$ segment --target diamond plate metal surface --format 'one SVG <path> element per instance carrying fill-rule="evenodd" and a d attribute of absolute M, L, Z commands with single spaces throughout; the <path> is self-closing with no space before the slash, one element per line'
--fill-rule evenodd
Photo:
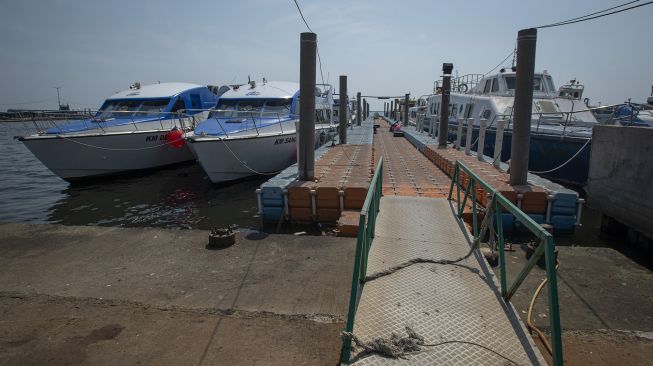
<path fill-rule="evenodd" d="M 449 365 L 502 365 L 511 364 L 526 365 L 546 363 L 526 332 L 513 308 L 503 302 L 484 260 L 479 256 L 472 256 L 466 260 L 454 265 L 416 264 L 367 283 L 363 290 L 356 316 L 354 332 L 362 341 L 369 341 L 378 337 L 389 338 L 392 333 L 406 335 L 405 327 L 410 326 L 430 344 L 438 345 L 423 348 L 423 352 L 408 355 L 405 359 L 391 359 L 373 355 L 356 360 L 355 365 L 395 365 L 399 364 L 422 365 L 438 364 Z M 469 244 L 446 199 L 389 196 L 382 198 L 376 229 L 368 263 L 368 275 L 414 258 L 455 259 L 469 252 Z M 361 350 L 354 347 L 352 356 Z"/>

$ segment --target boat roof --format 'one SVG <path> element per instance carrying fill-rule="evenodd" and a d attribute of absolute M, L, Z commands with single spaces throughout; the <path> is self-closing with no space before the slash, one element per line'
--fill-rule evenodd
<path fill-rule="evenodd" d="M 299 90 L 299 83 L 292 82 L 272 81 L 268 81 L 264 83 L 260 82 L 255 82 L 253 86 L 250 84 L 245 84 L 226 92 L 220 97 L 221 99 L 238 98 L 238 99 L 249 98 L 255 99 L 260 98 L 292 98 Z"/>
<path fill-rule="evenodd" d="M 172 97 L 189 90 L 206 86 L 191 83 L 173 82 L 167 83 L 160 83 L 141 86 L 140 88 L 128 89 L 117 93 L 108 98 L 108 100 L 115 99 L 133 99 L 156 98 Z"/>

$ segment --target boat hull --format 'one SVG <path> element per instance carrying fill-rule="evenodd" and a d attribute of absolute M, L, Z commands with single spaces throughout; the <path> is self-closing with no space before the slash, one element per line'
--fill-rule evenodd
<path fill-rule="evenodd" d="M 297 135 L 295 131 L 290 131 L 286 133 L 233 138 L 205 138 L 196 136 L 189 139 L 189 146 L 195 155 L 198 162 L 206 173 L 212 183 L 221 183 L 240 179 L 255 175 L 273 175 L 295 163 L 297 156 Z M 324 138 L 330 133 L 327 129 L 316 129 L 316 146 L 328 140 Z"/>
<path fill-rule="evenodd" d="M 168 131 L 155 130 L 122 133 L 111 133 L 92 135 L 34 135 L 19 138 L 31 152 L 49 169 L 58 176 L 69 181 L 75 181 L 94 177 L 128 173 L 143 170 L 152 169 L 194 160 L 194 156 L 186 145 L 179 147 L 174 147 L 167 143 L 166 136 Z"/>
<path fill-rule="evenodd" d="M 588 181 L 591 146 L 591 142 L 584 146 L 588 139 L 580 137 L 535 133 L 531 131 L 529 154 L 529 171 L 544 177 L 558 182 L 583 187 Z M 512 130 L 505 130 L 501 151 L 501 161 L 506 162 L 511 158 Z M 484 154 L 490 157 L 494 156 L 496 129 L 487 129 L 484 147 Z M 536 173 L 550 170 L 564 164 L 580 150 L 578 155 L 561 168 L 547 173 Z M 478 129 L 474 129 L 472 141 L 477 141 Z M 450 141 L 455 141 L 455 133 L 450 132 L 449 137 Z M 462 145 L 465 146 L 465 136 L 463 131 Z M 471 147 L 476 151 L 476 146 Z"/>

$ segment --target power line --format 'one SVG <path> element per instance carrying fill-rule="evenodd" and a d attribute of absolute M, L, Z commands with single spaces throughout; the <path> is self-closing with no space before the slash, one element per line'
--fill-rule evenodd
<path fill-rule="evenodd" d="M 310 27 L 305 18 L 297 1 L 298 0 L 293 0 L 302 19 L 307 28 L 311 33 L 315 33 Z M 316 48 L 319 64 L 320 74 L 322 82 L 322 84 L 325 84 L 323 75 L 321 57 L 320 58 L 319 48 L 317 44 L 316 43 Z"/>
<path fill-rule="evenodd" d="M 579 17 L 574 18 L 559 22 L 550 24 L 551 26 L 553 25 L 560 24 L 585 18 L 595 15 L 619 8 L 633 3 L 639 2 L 641 0 L 635 0 L 630 2 L 619 5 L 606 9 L 589 14 Z"/>
<path fill-rule="evenodd" d="M 303 21 L 306 26 L 311 33 L 314 33 L 308 24 L 301 10 L 301 9 L 296 0 L 293 0 L 296 6 Z"/>
<path fill-rule="evenodd" d="M 653 3 L 652 1 L 621 9 L 606 13 L 607 11 L 625 6 L 639 1 L 637 0 L 626 3 L 604 10 L 579 17 L 542 26 L 536 27 L 534 28 L 539 29 L 560 26 L 582 22 L 603 17 L 619 13 L 637 8 L 648 5 Z M 598 15 L 590 16 L 594 14 L 600 14 Z"/>
<path fill-rule="evenodd" d="M 499 67 L 509 58 L 515 53 L 515 50 L 513 50 L 498 64 L 493 68 L 484 74 L 482 75 L 486 75 L 493 71 Z"/>

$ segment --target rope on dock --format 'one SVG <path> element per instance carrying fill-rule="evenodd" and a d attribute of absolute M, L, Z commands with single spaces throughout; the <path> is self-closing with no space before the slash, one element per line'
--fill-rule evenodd
<path fill-rule="evenodd" d="M 500 353 L 488 347 L 478 343 L 470 341 L 452 340 L 431 344 L 425 343 L 425 339 L 409 326 L 405 326 L 407 336 L 400 336 L 393 332 L 389 339 L 381 337 L 375 338 L 368 342 L 360 340 L 356 335 L 351 332 L 342 332 L 342 336 L 345 342 L 352 342 L 356 345 L 364 350 L 351 360 L 351 364 L 355 363 L 364 358 L 377 354 L 383 357 L 396 359 L 400 358 L 405 359 L 409 355 L 413 355 L 425 352 L 431 352 L 435 349 L 424 349 L 424 347 L 436 347 L 449 344 L 464 344 L 479 347 L 498 356 L 512 365 L 520 365 L 520 364 Z"/>

